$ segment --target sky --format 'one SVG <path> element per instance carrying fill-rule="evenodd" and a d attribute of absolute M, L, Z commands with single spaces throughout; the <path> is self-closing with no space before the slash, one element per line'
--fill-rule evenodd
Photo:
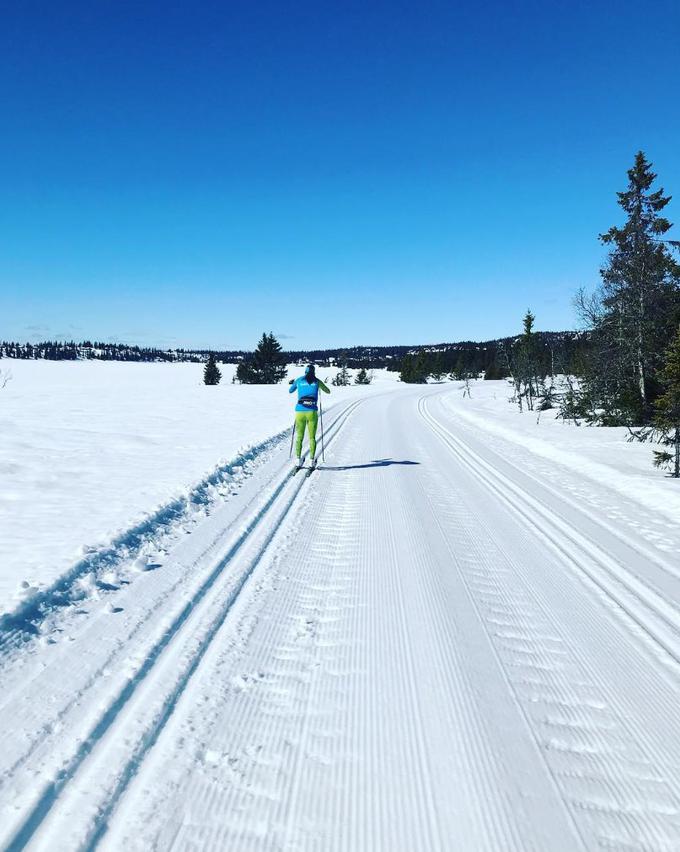
<path fill-rule="evenodd" d="M 223 349 L 252 348 L 263 331 L 273 331 L 290 350 L 349 345 L 422 344 L 516 334 L 527 306 L 534 310 L 539 330 L 575 328 L 572 298 L 577 287 L 595 287 L 604 253 L 597 236 L 622 219 L 616 201 L 637 150 L 644 149 L 667 192 L 677 197 L 667 208 L 669 218 L 680 223 L 680 4 L 673 0 L 655 2 L 546 0 L 275 2 L 77 2 L 21 2 L 0 12 L 0 339 L 36 340 L 59 337 Z"/>

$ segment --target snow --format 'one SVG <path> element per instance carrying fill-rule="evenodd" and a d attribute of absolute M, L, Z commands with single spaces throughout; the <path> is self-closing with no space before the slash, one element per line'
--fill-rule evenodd
<path fill-rule="evenodd" d="M 475 383 L 468 399 L 457 383 L 406 387 L 385 374 L 373 386 L 335 391 L 326 417 L 326 460 L 312 477 L 291 477 L 286 433 L 291 405 L 284 388 L 203 387 L 190 365 L 73 365 L 27 365 L 21 419 L 16 395 L 1 414 L 13 425 L 14 490 L 36 516 L 16 536 L 18 581 L 37 549 L 59 541 L 67 578 L 52 565 L 31 563 L 44 589 L 30 594 L 41 602 L 0 623 L 0 849 L 336 850 L 346 852 L 430 852 L 434 850 L 672 850 L 680 848 L 680 528 L 675 513 L 677 485 L 650 466 L 650 447 L 626 443 L 620 430 L 589 429 L 513 410 L 504 383 Z M 127 522 L 141 529 L 126 531 L 74 567 L 71 549 Z M 41 445 L 57 471 L 57 496 L 28 481 Z M 87 499 L 70 487 L 80 445 L 101 465 L 99 476 L 82 480 Z M 88 431 L 74 424 L 74 411 L 101 410 Z M 52 394 L 53 416 L 44 424 L 37 399 Z M 105 451 L 122 434 L 116 464 Z M 73 528 L 44 506 L 60 505 Z M 212 476 L 220 459 L 238 459 Z M 4 506 L 3 525 L 19 522 Z M 191 498 L 172 509 L 177 492 Z M 148 445 L 129 440 L 149 433 Z"/>
<path fill-rule="evenodd" d="M 676 524 L 680 516 L 680 484 L 669 480 L 668 476 L 652 467 L 652 451 L 654 444 L 629 440 L 630 434 L 625 427 L 591 428 L 584 425 L 578 427 L 557 417 L 557 409 L 519 413 L 518 406 L 506 403 L 511 394 L 507 382 L 489 381 L 474 383 L 472 398 L 451 394 L 446 403 L 452 414 L 486 434 L 491 442 L 516 444 L 529 450 L 531 454 L 567 467 L 582 477 L 604 484 L 627 499 L 632 495 L 649 510 L 664 514 Z"/>
<path fill-rule="evenodd" d="M 230 461 L 290 426 L 292 417 L 287 385 L 259 387 L 230 384 L 236 367 L 223 364 L 221 384 L 207 388 L 202 382 L 202 365 L 87 361 L 71 362 L 30 361 L 2 359 L 0 369 L 12 373 L 11 381 L 0 392 L 0 575 L 0 613 L 10 610 L 31 591 L 50 584 L 77 560 L 110 543 L 170 502 L 184 498 L 196 484 Z M 352 386 L 334 389 L 325 401 L 330 410 L 337 401 L 364 396 L 368 389 Z M 397 374 L 377 371 L 372 389 L 393 385 Z M 302 374 L 301 367 L 290 366 L 290 377 Z M 319 375 L 332 377 L 335 371 L 321 369 Z"/>

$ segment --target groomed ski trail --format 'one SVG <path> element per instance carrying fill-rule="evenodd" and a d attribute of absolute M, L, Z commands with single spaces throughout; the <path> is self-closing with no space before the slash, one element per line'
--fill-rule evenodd
<path fill-rule="evenodd" d="M 149 615 L 146 627 L 112 635 L 107 671 L 146 647 L 118 691 L 102 692 L 94 668 L 74 707 L 44 717 L 45 732 L 23 754 L 20 740 L 0 790 L 2 837 L 9 849 L 312 850 L 418 852 L 433 850 L 674 850 L 680 848 L 679 579 L 671 559 L 605 525 L 546 482 L 539 482 L 454 421 L 443 401 L 454 389 L 401 388 L 343 409 L 328 428 L 327 459 L 315 477 L 291 477 L 281 452 L 239 516 L 214 517 L 192 535 L 194 582 L 184 573 L 180 589 L 187 601 L 165 620 Z M 41 682 L 38 670 L 23 692 L 18 677 L 4 700 L 5 711 L 20 710 Z M 76 666 L 91 634 L 83 628 L 59 660 Z M 10 808 L 10 791 L 25 790 Z"/>
<path fill-rule="evenodd" d="M 254 478 L 244 496 L 245 507 L 227 505 L 184 547 L 179 547 L 166 566 L 170 582 L 156 589 L 160 600 L 136 597 L 134 589 L 124 590 L 109 607 L 102 606 L 80 632 L 72 623 L 74 646 L 53 659 L 52 671 L 46 671 L 33 647 L 28 660 L 16 654 L 10 658 L 2 677 L 9 687 L 2 695 L 0 711 L 7 719 L 23 718 L 22 737 L 8 726 L 3 733 L 3 771 L 0 777 L 0 802 L 4 805 L 0 822 L 0 843 L 3 849 L 55 848 L 51 820 L 60 820 L 68 810 L 69 796 L 84 799 L 60 842 L 65 849 L 95 845 L 106 813 L 167 720 L 219 626 L 231 615 L 231 611 L 280 525 L 303 489 L 305 480 L 289 483 L 282 447 L 267 468 Z M 328 434 L 329 445 L 359 402 L 337 407 Z M 116 631 L 100 632 L 107 613 L 121 611 L 134 615 Z M 46 681 L 49 701 L 47 708 L 32 703 L 41 678 Z M 106 644 L 103 659 L 100 651 L 87 660 L 88 652 L 103 639 Z M 25 676 L 32 662 L 37 670 Z M 16 796 L 12 807 L 7 799 L 9 794 Z"/>

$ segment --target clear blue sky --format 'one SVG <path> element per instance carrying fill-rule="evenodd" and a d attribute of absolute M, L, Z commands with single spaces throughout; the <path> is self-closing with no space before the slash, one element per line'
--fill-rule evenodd
<path fill-rule="evenodd" d="M 668 207 L 670 219 L 680 222 L 680 5 L 677 0 L 528 2 L 251 2 L 26 2 L 5 4 L 0 21 L 0 338 L 35 339 L 60 335 L 175 345 L 251 348 L 263 330 L 274 330 L 291 349 L 359 343 L 419 343 L 491 337 L 519 330 L 522 311 L 531 305 L 541 329 L 573 327 L 572 294 L 579 285 L 594 285 L 603 253 L 596 236 L 620 219 L 614 191 L 623 188 L 636 149 L 645 149 L 667 191 L 678 196 Z"/>

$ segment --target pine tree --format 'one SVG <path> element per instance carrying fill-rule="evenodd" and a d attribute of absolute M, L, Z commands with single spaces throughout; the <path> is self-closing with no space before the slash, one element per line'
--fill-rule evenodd
<path fill-rule="evenodd" d="M 527 401 L 528 410 L 533 410 L 534 400 L 538 393 L 538 388 L 540 381 L 538 374 L 540 370 L 538 362 L 538 346 L 534 330 L 535 316 L 528 308 L 523 319 L 523 333 L 518 343 L 518 364 L 524 395 Z"/>
<path fill-rule="evenodd" d="M 671 469 L 673 478 L 680 478 L 680 327 L 673 342 L 666 352 L 664 365 L 660 375 L 660 381 L 664 391 L 655 402 L 655 413 L 653 425 L 659 436 L 660 443 L 673 448 L 672 453 L 667 451 L 654 451 L 654 465 L 660 468 Z"/>
<path fill-rule="evenodd" d="M 523 319 L 523 334 L 515 340 L 511 347 L 502 347 L 514 392 L 513 401 L 517 402 L 521 412 L 525 400 L 528 410 L 533 410 L 535 398 L 538 394 L 541 383 L 545 376 L 545 368 L 541 362 L 539 344 L 534 328 L 535 317 L 529 308 Z"/>
<path fill-rule="evenodd" d="M 238 382 L 250 384 L 273 384 L 281 382 L 286 374 L 286 359 L 282 352 L 282 347 L 271 331 L 270 335 L 264 332 L 252 357 L 239 363 L 236 374 Z"/>
<path fill-rule="evenodd" d="M 251 383 L 251 366 L 248 360 L 243 360 L 238 363 L 234 379 L 240 383 L 244 384 Z"/>
<path fill-rule="evenodd" d="M 210 353 L 204 369 L 204 384 L 209 385 L 217 385 L 220 381 L 222 376 L 221 372 L 217 366 L 214 355 Z"/>
<path fill-rule="evenodd" d="M 608 259 L 601 271 L 602 284 L 591 300 L 580 294 L 578 303 L 582 317 L 589 321 L 593 329 L 593 347 L 584 381 L 585 390 L 595 419 L 602 423 L 649 423 L 653 412 L 653 404 L 660 391 L 659 381 L 664 351 L 672 338 L 678 319 L 680 268 L 660 238 L 671 228 L 671 223 L 660 214 L 671 199 L 661 189 L 651 191 L 656 176 L 642 151 L 636 154 L 634 165 L 628 172 L 629 183 L 626 191 L 617 193 L 619 204 L 627 216 L 623 227 L 614 226 L 600 236 L 602 243 L 610 247 Z"/>
<path fill-rule="evenodd" d="M 355 380 L 355 384 L 360 385 L 369 385 L 372 380 L 372 376 L 368 375 L 365 368 L 361 368 L 357 374 Z"/>
<path fill-rule="evenodd" d="M 404 383 L 412 383 L 413 369 L 413 355 L 407 355 L 402 358 L 400 368 L 399 380 Z"/>
<path fill-rule="evenodd" d="M 346 386 L 350 385 L 350 377 L 349 372 L 345 363 L 343 363 L 341 370 L 337 373 L 335 377 L 333 378 L 332 383 L 335 386 Z"/>

